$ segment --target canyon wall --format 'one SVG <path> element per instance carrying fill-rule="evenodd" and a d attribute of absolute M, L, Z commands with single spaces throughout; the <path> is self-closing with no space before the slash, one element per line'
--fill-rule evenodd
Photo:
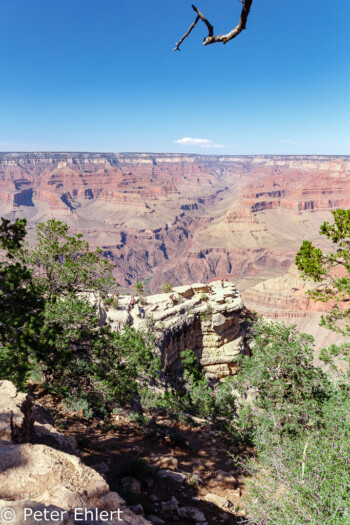
<path fill-rule="evenodd" d="M 289 269 L 287 273 L 281 276 L 265 280 L 254 286 L 245 289 L 242 293 L 245 306 L 253 311 L 256 311 L 266 319 L 271 319 L 275 321 L 281 321 L 288 325 L 296 325 L 299 331 L 313 335 L 315 342 L 315 363 L 319 365 L 318 355 L 321 349 L 335 343 L 340 344 L 346 341 L 344 337 L 321 326 L 320 325 L 321 317 L 331 311 L 333 304 L 332 300 L 327 303 L 313 301 L 307 293 L 308 290 L 312 290 L 316 285 L 310 280 L 305 281 L 301 277 L 294 263 Z"/>
<path fill-rule="evenodd" d="M 63 220 L 76 232 L 81 231 L 93 247 L 99 245 L 106 257 L 116 265 L 115 275 L 124 292 L 139 280 L 145 282 L 148 293 L 158 293 L 166 281 L 178 286 L 193 282 L 205 282 L 224 277 L 234 280 L 243 291 L 266 280 L 281 277 L 288 271 L 303 240 L 308 239 L 327 250 L 327 241 L 318 236 L 319 226 L 325 220 L 332 220 L 331 210 L 350 207 L 350 156 L 211 156 L 168 154 L 32 153 L 0 153 L 0 215 L 13 219 L 24 216 L 28 219 L 29 241 L 35 242 L 35 224 L 52 217 Z M 270 295 L 255 289 L 255 307 L 263 311 Z M 300 311 L 291 303 L 285 310 L 291 315 Z M 308 306 L 302 314 L 308 316 Z"/>
<path fill-rule="evenodd" d="M 292 157 L 270 156 L 246 157 L 150 154 L 33 153 L 0 153 L 0 215 L 13 218 L 24 216 L 28 218 L 30 239 L 34 237 L 33 229 L 37 223 L 54 216 L 66 222 L 76 231 L 82 231 L 93 246 L 100 246 L 106 256 L 116 263 L 116 276 L 122 287 L 128 287 L 137 281 L 146 279 L 152 292 L 159 291 L 163 283 L 169 281 L 176 285 L 228 276 L 238 279 L 248 276 L 273 276 L 287 271 L 303 238 L 316 239 L 319 226 L 322 221 L 330 218 L 330 210 L 350 205 L 350 157 Z"/>

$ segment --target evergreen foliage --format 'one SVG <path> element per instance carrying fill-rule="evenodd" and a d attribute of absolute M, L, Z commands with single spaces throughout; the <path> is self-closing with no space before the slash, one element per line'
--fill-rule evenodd
<path fill-rule="evenodd" d="M 344 305 L 350 301 L 350 210 L 339 209 L 332 212 L 334 219 L 334 224 L 325 221 L 320 228 L 320 235 L 325 235 L 336 247 L 335 251 L 324 254 L 320 248 L 316 248 L 310 241 L 305 240 L 296 256 L 296 264 L 303 277 L 311 279 L 319 285 L 308 293 L 314 300 L 324 302 L 332 301 L 336 303 L 329 314 L 322 317 L 321 324 L 329 329 L 345 336 L 350 336 L 350 309 Z M 343 303 L 341 307 L 339 303 Z"/>
<path fill-rule="evenodd" d="M 3 259 L 0 263 L 0 379 L 12 380 L 19 387 L 23 387 L 30 373 L 32 356 L 40 349 L 40 343 L 38 335 L 43 317 L 44 302 L 32 277 L 32 273 L 25 264 L 15 259 L 22 245 L 25 235 L 25 229 L 26 223 L 25 219 L 19 220 L 12 224 L 3 218 L 0 227 L 0 247 L 3 251 Z"/>
<path fill-rule="evenodd" d="M 173 289 L 173 284 L 171 283 L 165 283 L 162 287 L 163 292 L 166 293 L 171 292 Z"/>
<path fill-rule="evenodd" d="M 148 335 L 129 329 L 122 334 L 112 332 L 109 326 L 101 326 L 97 305 L 114 295 L 117 285 L 112 275 L 113 266 L 104 259 L 100 250 L 91 251 L 81 234 L 70 235 L 68 226 L 54 219 L 39 224 L 37 230 L 37 245 L 32 249 L 23 244 L 25 236 L 25 219 L 11 225 L 9 221 L 3 219 L 0 231 L 0 245 L 6 250 L 7 261 L 2 262 L 0 268 L 0 312 L 1 316 L 0 333 L 0 378 L 10 379 L 19 387 L 23 388 L 33 366 L 42 370 L 45 378 L 46 386 L 67 399 L 71 406 L 84 407 L 84 414 L 104 416 L 116 404 L 130 402 L 155 374 L 160 367 L 160 359 L 155 356 L 153 342 Z"/>
<path fill-rule="evenodd" d="M 313 367 L 312 338 L 280 323 L 268 323 L 259 321 L 254 328 L 251 341 L 252 355 L 242 358 L 239 374 L 230 380 L 239 404 L 236 423 L 236 435 L 246 442 L 255 445 L 256 455 L 243 462 L 245 472 L 251 476 L 249 501 L 250 523 L 260 525 L 270 524 L 321 525 L 325 524 L 344 525 L 349 522 L 350 514 L 350 390 L 347 372 L 331 382 L 323 371 Z"/>

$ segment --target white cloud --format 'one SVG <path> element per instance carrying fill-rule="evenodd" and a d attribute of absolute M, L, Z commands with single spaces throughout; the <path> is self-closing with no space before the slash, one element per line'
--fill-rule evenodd
<path fill-rule="evenodd" d="M 221 144 L 218 144 L 211 140 L 207 139 L 192 138 L 188 137 L 183 137 L 182 139 L 174 140 L 173 142 L 180 145 L 185 146 L 197 146 L 203 148 L 224 148 L 227 147 Z"/>
<path fill-rule="evenodd" d="M 282 143 L 295 144 L 297 144 L 297 142 L 293 140 L 289 139 L 283 139 L 279 141 Z"/>

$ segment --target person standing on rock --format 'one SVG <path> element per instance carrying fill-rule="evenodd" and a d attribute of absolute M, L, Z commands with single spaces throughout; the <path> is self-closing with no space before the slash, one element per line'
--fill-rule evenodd
<path fill-rule="evenodd" d="M 135 299 L 133 296 L 130 301 L 130 305 L 131 309 L 134 307 L 135 303 Z"/>

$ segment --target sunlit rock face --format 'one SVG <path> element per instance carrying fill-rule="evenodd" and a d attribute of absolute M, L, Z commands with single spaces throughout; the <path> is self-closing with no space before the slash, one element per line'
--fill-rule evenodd
<path fill-rule="evenodd" d="M 321 326 L 320 323 L 322 315 L 327 315 L 331 310 L 335 303 L 331 299 L 328 303 L 318 302 L 314 301 L 307 293 L 307 291 L 316 287 L 316 283 L 310 280 L 305 281 L 301 277 L 295 265 L 293 263 L 287 272 L 281 276 L 268 279 L 242 291 L 242 297 L 247 308 L 256 311 L 266 319 L 270 319 L 290 325 L 295 325 L 299 331 L 307 333 L 314 337 L 315 357 L 315 363 L 319 365 L 318 355 L 321 349 L 335 343 L 339 344 L 346 342 L 346 338 Z M 339 306 L 346 308 L 346 302 Z"/>
<path fill-rule="evenodd" d="M 131 296 L 119 296 L 118 309 L 109 309 L 103 317 L 104 321 L 111 325 L 114 330 L 123 331 L 127 325 L 133 326 L 138 329 L 149 331 L 154 335 L 156 344 L 162 357 L 163 367 L 169 371 L 178 372 L 181 368 L 180 353 L 187 349 L 194 351 L 207 375 L 216 378 L 222 378 L 236 373 L 238 356 L 246 352 L 244 321 L 244 304 L 234 284 L 227 282 L 216 281 L 209 284 L 197 283 L 190 285 L 178 287 L 167 293 L 153 295 L 142 298 L 135 298 L 135 306 L 130 304 Z"/>

